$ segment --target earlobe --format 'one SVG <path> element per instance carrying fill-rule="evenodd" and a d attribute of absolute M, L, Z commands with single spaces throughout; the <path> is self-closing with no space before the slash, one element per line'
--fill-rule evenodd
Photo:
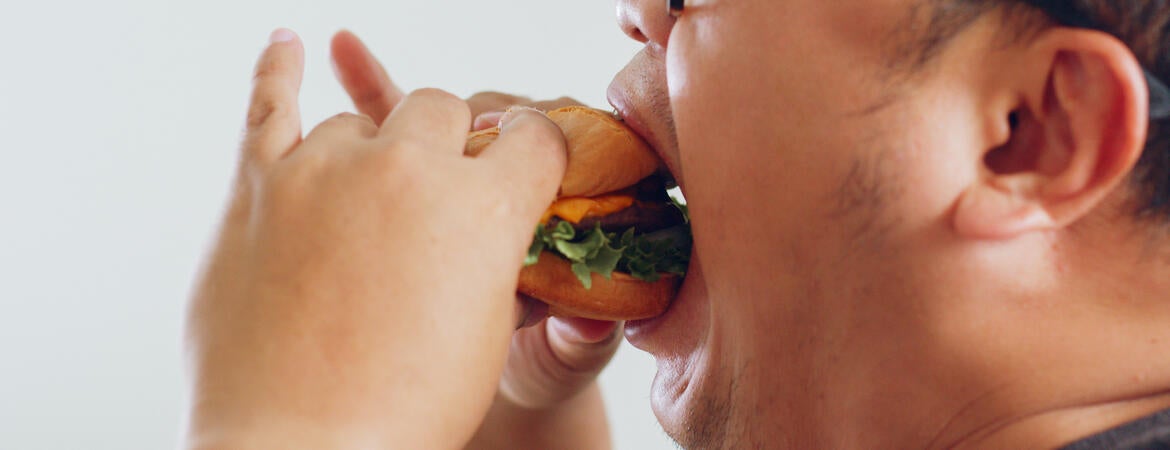
<path fill-rule="evenodd" d="M 1007 239 L 1030 232 L 1054 228 L 1056 224 L 1049 212 L 1031 196 L 1024 193 L 1027 189 L 1020 186 L 1009 187 L 981 184 L 972 187 L 962 194 L 956 207 L 953 226 L 958 234 L 967 238 L 992 240 Z M 1025 182 L 1017 178 L 1018 182 Z"/>
<path fill-rule="evenodd" d="M 1097 207 L 1127 177 L 1143 150 L 1146 130 L 1148 101 L 1143 71 L 1133 55 L 1125 45 L 1110 35 L 1088 30 L 1057 28 L 1043 34 L 1034 44 L 1023 49 L 1027 58 L 1048 63 L 1036 65 L 1036 76 L 1005 86 L 1002 93 L 1024 99 L 1010 111 L 996 111 L 1005 121 L 1012 114 L 1012 135 L 1006 144 L 985 151 L 982 174 L 958 199 L 953 217 L 955 232 L 974 239 L 1005 239 L 1036 231 L 1055 230 L 1075 222 Z"/>

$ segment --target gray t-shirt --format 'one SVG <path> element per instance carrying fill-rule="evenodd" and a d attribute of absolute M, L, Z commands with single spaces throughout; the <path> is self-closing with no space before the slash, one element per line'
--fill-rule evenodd
<path fill-rule="evenodd" d="M 1086 438 L 1065 446 L 1060 450 L 1098 450 L 1102 449 L 1117 450 L 1170 450 L 1170 410 L 1165 410 L 1160 412 Z"/>

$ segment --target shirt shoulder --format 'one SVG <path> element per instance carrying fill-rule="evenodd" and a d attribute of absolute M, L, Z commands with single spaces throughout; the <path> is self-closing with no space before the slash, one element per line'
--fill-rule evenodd
<path fill-rule="evenodd" d="M 1064 447 L 1060 450 L 1097 450 L 1101 449 L 1120 450 L 1170 450 L 1170 410 L 1165 410 L 1105 431 L 1075 442 Z"/>

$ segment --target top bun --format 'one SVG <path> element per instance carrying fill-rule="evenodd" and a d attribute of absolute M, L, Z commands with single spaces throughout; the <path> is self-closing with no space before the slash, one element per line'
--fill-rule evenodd
<path fill-rule="evenodd" d="M 629 187 L 661 169 L 661 161 L 649 145 L 628 127 L 609 113 L 582 106 L 572 106 L 547 112 L 548 117 L 560 127 L 565 136 L 567 147 L 567 166 L 558 197 L 592 197 Z M 476 156 L 499 135 L 498 127 L 471 133 L 464 153 L 470 156 Z"/>

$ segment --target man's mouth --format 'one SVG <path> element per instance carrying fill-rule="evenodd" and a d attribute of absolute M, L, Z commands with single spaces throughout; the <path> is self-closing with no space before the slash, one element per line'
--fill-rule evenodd
<path fill-rule="evenodd" d="M 663 168 L 660 172 L 661 177 L 668 180 L 666 185 L 679 188 L 671 191 L 671 195 L 684 196 L 687 187 L 685 177 L 681 168 L 670 103 L 661 54 L 656 53 L 654 48 L 648 47 L 635 56 L 627 66 L 615 76 L 607 91 L 607 98 L 614 111 L 615 116 L 645 141 L 663 162 Z M 665 350 L 671 346 L 659 341 L 666 338 L 662 336 L 655 338 L 658 329 L 671 327 L 662 327 L 673 317 L 679 320 L 677 308 L 679 301 L 685 299 L 680 289 L 680 294 L 661 316 L 652 319 L 627 322 L 626 335 L 630 343 L 645 351 Z M 705 292 L 701 274 L 693 274 L 690 268 L 681 288 L 693 293 L 689 296 L 694 300 L 696 292 Z M 694 269 L 696 263 L 693 253 L 690 265 Z"/>
<path fill-rule="evenodd" d="M 675 168 L 671 161 L 671 156 L 664 151 L 666 144 L 654 134 L 653 130 L 629 101 L 626 92 L 615 86 L 610 87 L 609 103 L 614 107 L 614 116 L 626 124 L 636 134 L 644 139 L 664 163 L 664 167 L 660 176 L 666 181 L 667 187 L 672 188 L 680 187 L 675 177 Z M 671 305 L 663 315 L 654 318 L 627 322 L 625 330 L 629 342 L 635 346 L 645 351 L 649 351 L 656 347 L 649 343 L 656 327 L 670 315 L 674 305 Z"/>

